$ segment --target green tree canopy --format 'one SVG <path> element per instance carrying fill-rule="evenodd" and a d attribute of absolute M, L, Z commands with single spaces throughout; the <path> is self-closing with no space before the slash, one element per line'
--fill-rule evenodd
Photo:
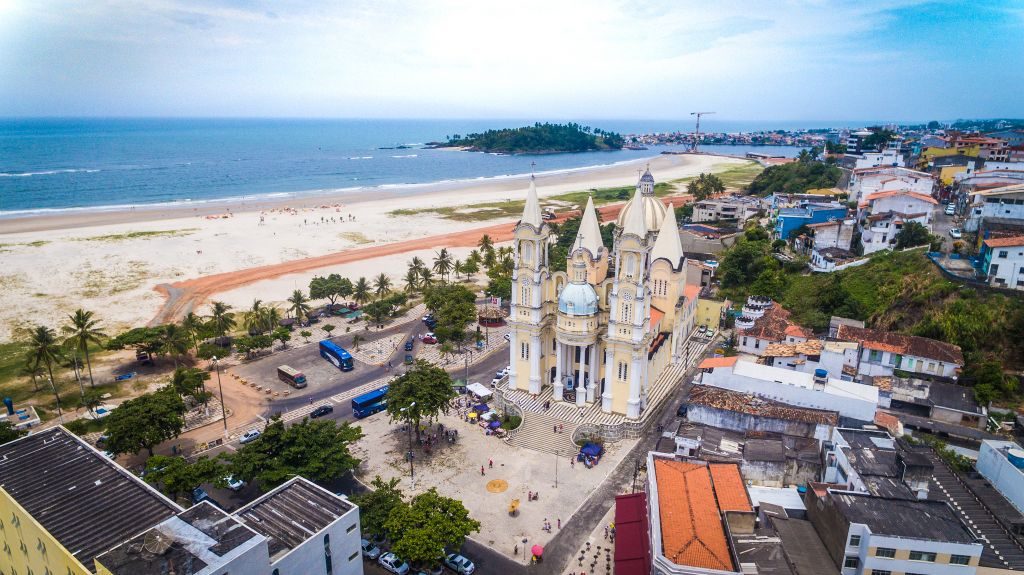
<path fill-rule="evenodd" d="M 817 161 L 802 161 L 770 166 L 756 176 L 747 189 L 750 194 L 765 196 L 778 193 L 803 193 L 810 189 L 829 188 L 836 186 L 842 176 L 842 172 L 838 167 Z"/>
<path fill-rule="evenodd" d="M 361 528 L 364 535 L 383 536 L 386 532 L 386 523 L 392 510 L 399 506 L 405 505 L 402 492 L 398 487 L 400 480 L 396 478 L 386 481 L 378 475 L 371 482 L 372 489 L 362 494 L 356 495 L 351 498 L 354 503 L 359 506 Z"/>
<path fill-rule="evenodd" d="M 27 434 L 27 431 L 14 428 L 9 421 L 2 421 L 0 424 L 0 444 L 5 444 Z"/>
<path fill-rule="evenodd" d="M 349 446 L 363 436 L 360 427 L 329 419 L 304 420 L 286 427 L 279 417 L 275 417 L 268 423 L 259 439 L 241 446 L 238 451 L 229 456 L 231 475 L 248 481 L 257 480 L 264 491 L 269 490 L 298 475 L 315 482 L 328 482 L 355 468 L 360 462 L 349 452 Z"/>
<path fill-rule="evenodd" d="M 479 521 L 472 519 L 461 501 L 442 496 L 436 492 L 436 488 L 432 488 L 426 492 L 415 496 L 409 504 L 395 506 L 391 511 L 385 525 L 387 534 L 393 543 L 392 551 L 402 558 L 415 564 L 437 566 L 447 549 L 459 549 L 466 537 L 480 529 Z"/>
<path fill-rule="evenodd" d="M 900 249 L 930 244 L 931 240 L 931 234 L 925 226 L 918 222 L 911 221 L 905 223 L 901 230 L 895 236 L 896 241 L 895 248 Z"/>
<path fill-rule="evenodd" d="M 448 138 L 447 145 L 468 147 L 475 151 L 511 153 L 576 152 L 615 149 L 621 149 L 625 141 L 619 134 L 572 123 L 564 124 L 536 123 L 532 126 L 495 130 L 461 136 L 457 134 Z"/>
<path fill-rule="evenodd" d="M 106 419 L 108 437 L 107 444 L 109 450 L 116 454 L 133 454 L 143 449 L 147 450 L 152 457 L 154 445 L 178 436 L 184 427 L 184 418 L 185 406 L 181 398 L 173 387 L 167 386 L 157 391 L 126 401 L 112 411 Z"/>
<path fill-rule="evenodd" d="M 201 456 L 191 463 L 179 456 L 171 456 L 155 455 L 147 460 L 146 467 L 145 480 L 158 488 L 170 498 L 175 499 L 183 495 L 188 497 L 194 489 L 205 483 L 212 483 L 219 486 L 224 486 L 227 469 L 223 463 L 215 459 L 211 459 L 205 456 Z"/>
<path fill-rule="evenodd" d="M 353 286 L 351 281 L 342 277 L 338 274 L 331 274 L 325 277 L 319 276 L 312 279 L 309 285 L 310 298 L 315 300 L 322 299 L 327 299 L 333 308 L 339 298 L 347 297 L 352 294 Z"/>
<path fill-rule="evenodd" d="M 434 330 L 440 342 L 451 342 L 461 347 L 467 337 L 466 326 L 476 320 L 475 293 L 463 285 L 459 284 L 442 284 L 429 288 L 425 293 L 424 301 L 427 307 L 434 314 L 437 324 Z"/>
<path fill-rule="evenodd" d="M 696 179 L 691 180 L 687 186 L 687 192 L 694 197 L 695 201 L 702 201 L 714 195 L 724 192 L 725 186 L 721 179 L 717 176 L 710 174 L 700 173 Z"/>
<path fill-rule="evenodd" d="M 387 394 L 387 412 L 391 419 L 406 422 L 415 426 L 418 439 L 420 434 L 419 427 L 422 419 L 434 419 L 441 413 L 447 414 L 450 400 L 458 394 L 453 390 L 451 377 L 446 371 L 435 365 L 424 360 L 417 359 L 411 369 L 391 382 Z"/>
<path fill-rule="evenodd" d="M 177 368 L 173 374 L 171 380 L 170 385 L 181 397 L 190 396 L 196 396 L 206 391 L 204 382 L 210 379 L 209 372 L 196 368 Z"/>

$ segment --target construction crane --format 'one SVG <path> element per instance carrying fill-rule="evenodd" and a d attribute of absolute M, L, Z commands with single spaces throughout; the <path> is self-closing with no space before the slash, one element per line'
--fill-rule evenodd
<path fill-rule="evenodd" d="M 691 112 L 690 115 L 695 115 L 697 118 L 696 126 L 696 130 L 693 145 L 693 152 L 697 152 L 699 143 L 700 131 L 700 120 L 703 115 L 715 114 L 717 112 Z"/>

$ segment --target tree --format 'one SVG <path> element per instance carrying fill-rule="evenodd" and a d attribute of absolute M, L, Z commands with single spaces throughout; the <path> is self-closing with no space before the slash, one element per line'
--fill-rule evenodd
<path fill-rule="evenodd" d="M 425 564 L 436 567 L 440 558 L 444 556 L 446 549 L 459 549 L 467 536 L 480 530 L 480 523 L 470 517 L 468 511 L 461 501 L 442 496 L 433 487 L 426 492 L 415 496 L 408 505 L 396 505 L 391 511 L 385 524 L 385 529 L 389 539 L 393 542 L 392 551 L 404 559 L 417 564 Z"/>
<path fill-rule="evenodd" d="M 271 331 L 278 327 L 281 319 L 281 312 L 276 306 L 272 305 L 263 308 L 261 316 L 262 321 L 261 326 L 261 332 Z"/>
<path fill-rule="evenodd" d="M 310 298 L 315 300 L 320 299 L 328 299 L 331 309 L 336 305 L 336 302 L 339 297 L 346 297 L 351 294 L 352 284 L 347 278 L 343 278 L 338 274 L 331 274 L 325 277 L 314 277 L 311 281 L 309 287 Z"/>
<path fill-rule="evenodd" d="M 452 266 L 452 272 L 454 273 L 457 280 L 460 279 L 460 275 L 465 272 L 465 265 L 460 259 L 455 259 L 455 260 Z"/>
<path fill-rule="evenodd" d="M 331 324 L 325 324 L 321 327 L 326 333 L 329 339 L 331 332 L 337 327 Z"/>
<path fill-rule="evenodd" d="M 485 290 L 485 294 L 490 297 L 499 297 L 506 301 L 511 298 L 511 278 L 507 276 L 500 276 L 490 280 Z"/>
<path fill-rule="evenodd" d="M 219 301 L 213 301 L 211 311 L 211 316 L 215 335 L 219 337 L 226 335 L 229 331 L 235 327 L 236 323 L 234 318 L 234 314 L 230 312 L 231 306 Z"/>
<path fill-rule="evenodd" d="M 452 388 L 452 379 L 446 371 L 422 359 L 417 359 L 409 371 L 395 379 L 389 385 L 387 396 L 387 411 L 392 421 L 402 421 L 415 426 L 417 439 L 421 436 L 419 426 L 422 419 L 433 419 L 442 413 L 447 414 L 450 400 L 458 395 Z"/>
<path fill-rule="evenodd" d="M 418 270 L 410 268 L 407 271 L 404 277 L 405 287 L 405 291 L 409 292 L 416 291 L 420 284 L 420 279 Z"/>
<path fill-rule="evenodd" d="M 46 372 L 39 363 L 31 350 L 25 355 L 23 364 L 20 373 L 31 378 L 35 392 L 39 392 L 38 378 L 46 374 Z"/>
<path fill-rule="evenodd" d="M 491 252 L 494 246 L 493 241 L 488 234 L 483 234 L 479 240 L 477 245 L 481 252 L 484 253 Z"/>
<path fill-rule="evenodd" d="M 302 317 L 307 316 L 311 309 L 308 300 L 301 290 L 296 289 L 287 301 L 291 304 L 288 310 L 297 320 L 301 321 Z"/>
<path fill-rule="evenodd" d="M 724 184 L 720 178 L 712 174 L 701 173 L 696 179 L 690 181 L 687 187 L 687 192 L 697 201 L 702 201 L 716 194 L 724 192 L 725 188 Z"/>
<path fill-rule="evenodd" d="M 123 349 L 127 347 L 131 347 L 151 355 L 158 355 L 162 353 L 161 349 L 163 341 L 164 331 L 162 326 L 155 326 L 153 327 L 144 327 L 134 328 L 115 337 L 107 341 L 106 348 L 110 350 Z"/>
<path fill-rule="evenodd" d="M 45 365 L 53 393 L 54 393 L 59 416 L 62 418 L 62 413 L 60 399 L 53 373 L 53 363 L 61 358 L 61 351 L 56 339 L 56 335 L 53 329 L 43 326 L 37 326 L 33 332 L 29 344 L 29 350 L 35 360 L 36 365 Z"/>
<path fill-rule="evenodd" d="M 300 336 L 303 337 L 305 342 L 308 343 L 309 341 L 309 337 L 311 337 L 313 333 L 307 330 L 303 330 L 301 331 L 300 332 Z"/>
<path fill-rule="evenodd" d="M 363 307 L 363 310 L 371 323 L 380 325 L 386 317 L 389 317 L 393 306 L 388 300 L 381 299 L 374 302 L 372 302 Z"/>
<path fill-rule="evenodd" d="M 356 351 L 359 351 L 361 343 L 366 339 L 362 335 L 357 333 L 357 334 L 353 335 L 352 339 L 352 343 Z"/>
<path fill-rule="evenodd" d="M 0 421 L 0 444 L 5 444 L 27 434 L 27 431 L 13 427 L 9 421 Z"/>
<path fill-rule="evenodd" d="M 271 335 L 272 340 L 281 341 L 282 350 L 287 347 L 287 343 L 291 338 L 291 334 L 288 328 L 284 327 L 279 327 L 274 329 Z"/>
<path fill-rule="evenodd" d="M 391 289 L 391 280 L 385 273 L 381 273 L 374 278 L 374 290 L 378 298 L 383 298 Z"/>
<path fill-rule="evenodd" d="M 418 271 L 425 268 L 425 264 L 423 260 L 418 256 L 414 256 L 410 261 L 408 265 L 410 269 Z"/>
<path fill-rule="evenodd" d="M 392 510 L 399 506 L 404 505 L 402 492 L 398 487 L 400 480 L 396 478 L 386 481 L 378 475 L 371 482 L 372 490 L 351 497 L 352 501 L 359 506 L 362 533 L 374 536 L 383 536 L 386 531 L 385 525 Z"/>
<path fill-rule="evenodd" d="M 265 308 L 261 299 L 256 298 L 246 315 L 242 326 L 247 330 L 249 334 L 255 334 L 264 332 Z"/>
<path fill-rule="evenodd" d="M 442 281 L 446 280 L 452 269 L 454 261 L 446 248 L 442 248 L 439 252 L 436 252 L 432 269 L 442 277 Z"/>
<path fill-rule="evenodd" d="M 61 329 L 67 337 L 65 342 L 78 352 L 82 352 L 85 358 L 91 386 L 95 387 L 91 366 L 91 361 L 88 348 L 90 344 L 100 344 L 102 339 L 107 336 L 99 328 L 98 321 L 94 319 L 93 312 L 80 309 L 69 315 L 69 323 Z"/>
<path fill-rule="evenodd" d="M 419 271 L 420 279 L 420 286 L 422 289 L 426 289 L 434 284 L 434 278 L 433 274 L 429 268 L 424 268 Z"/>
<path fill-rule="evenodd" d="M 203 320 L 196 314 L 191 312 L 182 319 L 182 327 L 195 350 L 197 358 L 199 355 L 199 343 L 200 335 L 204 327 Z"/>
<path fill-rule="evenodd" d="M 176 499 L 181 495 L 188 497 L 194 490 L 205 483 L 224 484 L 226 466 L 215 459 L 211 459 L 205 456 L 201 456 L 191 463 L 179 456 L 172 456 L 154 455 L 146 461 L 145 480 L 157 487 L 171 499 Z"/>
<path fill-rule="evenodd" d="M 467 276 L 471 277 L 480 271 L 479 262 L 479 258 L 467 258 L 466 262 L 464 262 L 462 266 L 462 270 Z"/>
<path fill-rule="evenodd" d="M 228 456 L 232 476 L 248 481 L 257 480 L 264 491 L 269 490 L 298 475 L 315 482 L 326 482 L 334 480 L 357 466 L 360 461 L 349 453 L 349 446 L 363 436 L 360 427 L 329 419 L 310 420 L 305 418 L 299 423 L 286 427 L 280 417 L 274 417 L 266 426 L 259 440 L 241 446 L 237 452 Z"/>
<path fill-rule="evenodd" d="M 862 143 L 864 148 L 872 148 L 879 151 L 883 149 L 896 135 L 895 132 L 888 130 L 879 130 L 864 138 Z"/>
<path fill-rule="evenodd" d="M 369 283 L 365 277 L 359 277 L 354 286 L 353 297 L 357 303 L 362 304 L 370 299 L 371 288 Z"/>
<path fill-rule="evenodd" d="M 200 396 L 205 390 L 205 383 L 210 377 L 209 372 L 196 368 L 179 368 L 174 371 L 170 383 L 170 385 L 180 397 L 193 396 Z"/>
<path fill-rule="evenodd" d="M 895 236 L 896 241 L 895 248 L 901 249 L 929 244 L 931 240 L 931 235 L 927 228 L 918 222 L 910 221 L 905 223 L 901 230 Z"/>
<path fill-rule="evenodd" d="M 108 450 L 116 454 L 133 454 L 145 448 L 152 457 L 154 445 L 178 436 L 184 427 L 184 418 L 185 406 L 181 398 L 173 387 L 167 386 L 153 393 L 146 394 L 124 402 L 106 418 Z"/>
<path fill-rule="evenodd" d="M 160 342 L 160 352 L 172 356 L 176 369 L 178 366 L 178 357 L 188 352 L 188 342 L 187 335 L 183 328 L 176 324 L 172 323 L 162 326 L 162 330 Z"/>

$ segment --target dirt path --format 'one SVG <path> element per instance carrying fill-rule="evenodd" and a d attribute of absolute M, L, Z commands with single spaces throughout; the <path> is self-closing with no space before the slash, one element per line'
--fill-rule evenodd
<path fill-rule="evenodd" d="M 514 223 L 504 223 L 457 232 L 349 250 L 308 258 L 211 275 L 168 284 L 160 284 L 153 288 L 166 298 L 164 305 L 149 324 L 156 325 L 179 320 L 215 294 L 238 288 L 254 282 L 325 267 L 338 265 L 418 250 L 443 247 L 467 247 L 476 246 L 481 236 L 487 233 L 495 243 L 508 241 L 513 238 Z M 598 208 L 602 220 L 607 222 L 616 218 L 623 204 L 614 204 Z M 690 198 L 686 195 L 661 198 L 664 203 L 672 201 L 677 205 L 681 205 Z M 561 222 L 572 214 L 562 214 L 554 222 Z"/>

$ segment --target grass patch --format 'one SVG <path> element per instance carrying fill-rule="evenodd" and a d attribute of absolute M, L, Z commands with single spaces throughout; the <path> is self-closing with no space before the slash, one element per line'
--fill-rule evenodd
<path fill-rule="evenodd" d="M 742 189 L 751 183 L 765 168 L 756 162 L 746 162 L 739 165 L 730 165 L 724 170 L 713 172 L 720 178 L 727 188 Z"/>
<path fill-rule="evenodd" d="M 149 275 L 149 267 L 146 262 L 139 260 L 132 260 L 127 262 L 123 270 L 84 268 L 72 274 L 79 288 L 77 295 L 90 298 L 107 295 L 112 295 L 132 290 L 140 287 Z"/>
<path fill-rule="evenodd" d="M 185 228 L 187 229 L 168 230 L 134 231 L 117 234 L 113 234 L 80 238 L 76 238 L 76 241 L 95 241 L 112 242 L 136 239 L 165 238 L 168 237 L 181 237 L 193 234 L 199 229 L 195 228 Z"/>
<path fill-rule="evenodd" d="M 372 243 L 372 240 L 366 237 L 363 233 L 359 232 L 342 232 L 338 234 L 339 238 L 358 244 L 365 244 Z"/>

